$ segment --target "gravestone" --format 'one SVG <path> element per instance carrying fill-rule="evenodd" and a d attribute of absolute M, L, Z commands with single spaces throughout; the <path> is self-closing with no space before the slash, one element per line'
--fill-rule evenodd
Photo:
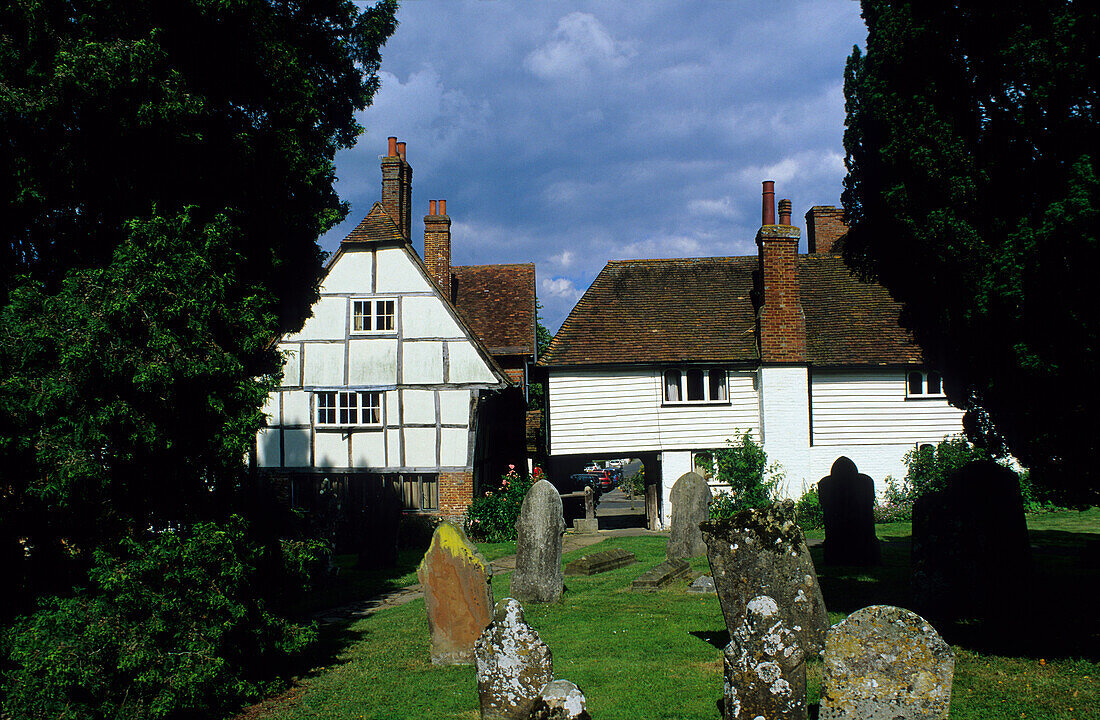
<path fill-rule="evenodd" d="M 431 662 L 438 665 L 473 664 L 474 643 L 492 620 L 493 605 L 491 585 L 492 567 L 456 527 L 444 521 L 435 530 L 430 545 L 417 570 L 417 576 L 423 589 L 431 642 Z"/>
<path fill-rule="evenodd" d="M 869 475 L 859 473 L 855 463 L 845 456 L 841 456 L 833 463 L 830 474 L 818 482 L 818 494 L 825 524 L 824 563 L 832 565 L 877 565 L 881 559 L 879 542 L 875 534 L 874 513 L 875 498 L 874 481 Z"/>
<path fill-rule="evenodd" d="M 633 581 L 631 589 L 635 591 L 650 592 L 666 586 L 678 579 L 683 579 L 691 576 L 691 568 L 687 561 L 682 559 L 672 559 L 664 562 L 647 571 Z"/>
<path fill-rule="evenodd" d="M 595 492 L 591 486 L 585 486 L 584 491 L 584 497 L 585 517 L 582 519 L 579 518 L 574 521 L 574 528 L 577 533 L 582 534 L 590 534 L 598 532 L 598 521 L 595 515 Z"/>
<path fill-rule="evenodd" d="M 572 682 L 565 680 L 554 680 L 542 688 L 531 716 L 531 720 L 591 720 L 591 716 L 586 709 L 586 699 L 582 691 Z"/>
<path fill-rule="evenodd" d="M 951 475 L 945 488 L 918 498 L 914 504 L 912 530 L 912 582 L 914 605 L 921 614 L 939 623 L 965 619 L 989 620 L 997 624 L 1011 625 L 1020 619 L 1026 609 L 1020 604 L 1026 593 L 1019 592 L 1030 580 L 1030 548 L 1018 478 L 1012 471 L 988 460 L 968 464 Z"/>
<path fill-rule="evenodd" d="M 565 526 L 560 495 L 551 483 L 545 480 L 538 480 L 528 491 L 522 503 L 516 526 L 517 532 L 517 546 L 515 570 L 512 575 L 510 585 L 512 595 L 520 601 L 546 603 L 560 600 L 564 587 L 562 569 L 562 537 L 565 531 Z"/>
<path fill-rule="evenodd" d="M 485 720 L 527 720 L 535 706 L 541 690 L 553 680 L 552 654 L 537 632 L 525 622 L 522 606 L 515 599 L 507 598 L 496 605 L 491 625 L 481 634 L 475 645 L 476 670 L 481 716 Z"/>
<path fill-rule="evenodd" d="M 709 510 L 712 494 L 704 478 L 697 473 L 689 472 L 681 476 L 673 486 L 670 494 L 671 508 L 671 531 L 666 550 L 666 557 L 670 559 L 686 558 L 700 556 L 706 554 L 706 546 L 698 525 L 709 519 Z"/>
<path fill-rule="evenodd" d="M 702 575 L 694 580 L 689 586 L 687 592 L 695 594 L 716 594 L 715 584 L 713 578 L 707 575 Z"/>
<path fill-rule="evenodd" d="M 825 606 L 812 559 L 796 521 L 793 501 L 788 500 L 763 508 L 744 510 L 727 519 L 709 521 L 701 525 L 708 549 L 707 553 L 727 629 L 731 632 L 741 626 L 749 600 L 764 594 L 777 602 L 784 625 L 795 633 L 807 657 L 816 657 L 824 650 L 825 634 L 829 625 Z"/>
<path fill-rule="evenodd" d="M 633 564 L 637 561 L 634 553 L 616 548 L 584 556 L 567 564 L 565 570 L 565 576 L 588 576 L 627 566 Z"/>
<path fill-rule="evenodd" d="M 829 630 L 824 664 L 819 718 L 823 720 L 947 720 L 949 712 L 954 664 L 954 656 L 950 648 L 924 619 L 909 610 L 891 606 L 877 605 L 858 610 Z"/>
<path fill-rule="evenodd" d="M 806 720 L 808 713 L 806 694 L 806 671 L 805 656 L 794 633 L 784 625 L 776 600 L 767 596 L 758 596 L 748 602 L 742 622 L 731 634 L 731 639 L 724 652 L 724 720 L 743 720 L 763 717 L 769 720 Z"/>

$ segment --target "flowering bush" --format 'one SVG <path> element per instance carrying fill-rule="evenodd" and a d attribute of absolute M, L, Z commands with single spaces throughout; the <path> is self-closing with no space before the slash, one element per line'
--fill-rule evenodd
<path fill-rule="evenodd" d="M 467 535 L 475 541 L 501 542 L 516 539 L 515 526 L 523 499 L 533 483 L 543 478 L 542 470 L 536 467 L 531 477 L 522 476 L 517 473 L 514 465 L 509 465 L 509 471 L 502 477 L 499 487 L 485 491 L 482 496 L 475 498 L 467 510 L 464 526 Z"/>

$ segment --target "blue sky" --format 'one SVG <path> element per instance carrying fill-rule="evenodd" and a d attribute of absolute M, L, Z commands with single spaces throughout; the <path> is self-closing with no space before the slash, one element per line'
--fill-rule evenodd
<path fill-rule="evenodd" d="M 607 261 L 626 258 L 693 257 L 752 254 L 760 215 L 760 181 L 776 180 L 776 196 L 792 198 L 796 226 L 811 205 L 838 205 L 843 176 L 843 65 L 854 44 L 863 46 L 867 34 L 855 0 L 752 3 L 739 0 L 602 0 L 598 2 L 522 2 L 518 0 L 405 0 L 398 14 L 400 26 L 383 50 L 382 89 L 358 120 L 366 130 L 355 147 L 337 155 L 338 193 L 352 205 L 349 218 L 322 238 L 322 246 L 331 252 L 380 197 L 379 159 L 391 134 L 407 142 L 407 157 L 413 168 L 413 238 L 420 252 L 429 199 L 446 199 L 452 223 L 452 263 L 465 264 L 535 262 L 544 322 L 553 333 Z"/>

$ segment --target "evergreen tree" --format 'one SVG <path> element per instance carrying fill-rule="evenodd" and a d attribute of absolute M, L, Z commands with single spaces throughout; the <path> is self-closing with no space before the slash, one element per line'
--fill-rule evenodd
<path fill-rule="evenodd" d="M 865 55 L 857 47 L 848 61 L 845 79 L 847 169 L 843 202 L 851 228 L 841 250 L 849 264 L 868 277 L 878 278 L 904 306 L 903 321 L 913 332 L 933 367 L 943 372 L 948 399 L 966 411 L 965 426 L 969 437 L 992 451 L 1009 451 L 1033 471 L 1032 477 L 1072 501 L 1095 502 L 1099 494 L 1093 465 L 1100 449 L 1093 428 L 1097 393 L 1098 322 L 1092 277 L 1100 259 L 1097 212 L 1100 207 L 1097 82 L 1100 77 L 1100 7 L 1085 2 L 1012 0 L 993 9 L 979 2 L 862 0 L 863 15 L 869 30 Z"/>

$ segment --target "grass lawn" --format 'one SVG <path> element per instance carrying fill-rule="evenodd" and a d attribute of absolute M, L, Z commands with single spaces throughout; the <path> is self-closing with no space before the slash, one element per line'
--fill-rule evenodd
<path fill-rule="evenodd" d="M 664 539 L 659 537 L 610 538 L 603 543 L 566 555 L 566 559 L 617 546 L 637 553 L 639 564 L 587 578 L 567 578 L 565 598 L 561 604 L 526 607 L 527 619 L 553 651 L 556 677 L 575 681 L 586 693 L 590 712 L 597 720 L 652 718 L 717 718 L 722 688 L 722 649 L 728 639 L 716 597 L 689 595 L 683 585 L 648 595 L 629 591 L 633 578 L 664 559 Z M 1081 720 L 1100 716 L 1100 639 L 1092 587 L 1100 586 L 1094 543 L 1100 540 L 1100 509 L 1081 513 L 1046 513 L 1028 518 L 1036 550 L 1034 579 L 1020 586 L 1035 598 L 1034 611 L 1024 627 L 1017 628 L 1020 649 L 998 655 L 982 645 L 982 634 L 952 627 L 947 634 L 957 656 L 951 719 L 1006 718 Z M 248 713 L 249 718 L 288 720 L 299 718 L 479 718 L 474 668 L 435 668 L 428 662 L 428 630 L 422 599 L 345 625 L 327 627 L 314 669 L 286 694 Z M 875 603 L 908 605 L 909 526 L 906 522 L 878 526 L 884 547 L 884 565 L 873 568 L 823 567 L 819 548 L 813 551 L 831 621 L 836 622 L 859 607 Z M 810 663 L 810 702 L 819 698 L 820 662 Z M 500 574 L 492 581 L 495 599 L 508 597 L 509 574 Z M 515 550 L 512 542 L 482 547 L 486 556 L 499 557 Z M 705 558 L 696 558 L 692 564 L 697 571 L 709 570 Z"/>

